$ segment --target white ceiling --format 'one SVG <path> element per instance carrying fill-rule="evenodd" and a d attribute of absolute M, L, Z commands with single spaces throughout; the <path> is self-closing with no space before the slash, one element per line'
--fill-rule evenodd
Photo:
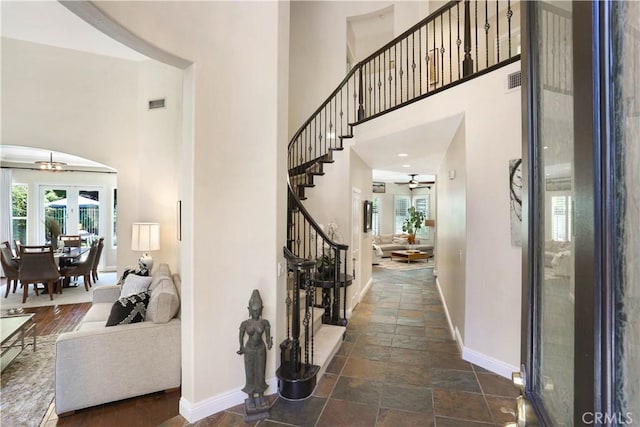
<path fill-rule="evenodd" d="M 38 168 L 33 162 L 40 161 L 49 161 L 51 154 L 54 162 L 62 162 L 68 164 L 63 169 L 70 170 L 85 170 L 114 171 L 114 169 L 100 163 L 65 153 L 35 148 L 6 145 L 0 145 L 0 162 L 5 166 L 28 168 Z"/>
<path fill-rule="evenodd" d="M 70 49 L 135 61 L 147 60 L 148 58 L 105 35 L 78 17 L 57 1 L 11 1 L 1 0 L 0 5 L 0 36 L 9 38 L 57 47 Z M 0 160 L 4 166 L 23 167 L 35 167 L 34 162 L 49 159 L 51 151 L 34 148 L 5 145 L 0 145 Z M 66 169 L 109 171 L 113 169 L 99 163 L 75 156 L 59 152 L 53 152 L 53 160 L 67 163 Z"/>
<path fill-rule="evenodd" d="M 141 61 L 149 58 L 112 39 L 96 29 L 78 17 L 57 1 L 52 0 L 42 1 L 11 1 L 1 0 L 0 4 L 1 18 L 0 35 L 4 37 L 75 50 L 136 61 Z"/>

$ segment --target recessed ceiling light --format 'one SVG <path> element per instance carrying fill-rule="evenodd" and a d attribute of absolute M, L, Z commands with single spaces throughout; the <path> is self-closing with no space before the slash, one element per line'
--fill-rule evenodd
<path fill-rule="evenodd" d="M 408 164 L 404 164 L 404 165 L 401 166 L 405 168 L 409 168 L 412 166 Z"/>
<path fill-rule="evenodd" d="M 546 150 L 547 148 L 548 150 L 548 146 L 547 146 L 542 147 Z"/>
<path fill-rule="evenodd" d="M 408 154 L 406 153 L 400 153 L 396 156 L 401 157 L 408 157 Z"/>

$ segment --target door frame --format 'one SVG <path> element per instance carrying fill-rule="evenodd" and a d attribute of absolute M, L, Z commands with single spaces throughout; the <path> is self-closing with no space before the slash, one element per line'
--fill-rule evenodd
<path fill-rule="evenodd" d="M 352 207 L 351 212 L 351 251 L 353 278 L 351 287 L 352 291 L 350 304 L 352 312 L 360 301 L 362 288 L 360 277 L 362 276 L 361 272 L 362 252 L 362 228 L 363 222 L 362 191 L 356 187 L 352 187 L 351 196 Z"/>

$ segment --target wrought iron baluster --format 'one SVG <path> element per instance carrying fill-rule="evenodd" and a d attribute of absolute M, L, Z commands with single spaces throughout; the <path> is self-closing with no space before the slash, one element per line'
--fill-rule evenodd
<path fill-rule="evenodd" d="M 511 8 L 511 0 L 508 0 L 507 4 L 508 6 L 507 10 L 508 30 L 508 51 L 509 57 L 510 59 L 512 55 L 511 38 L 511 21 L 513 14 L 513 12 Z"/>
<path fill-rule="evenodd" d="M 485 0 L 485 23 L 484 27 L 485 33 L 485 48 L 486 64 L 486 68 L 490 67 L 489 66 L 489 41 L 488 34 L 490 27 L 490 25 L 488 21 L 488 0 Z"/>
<path fill-rule="evenodd" d="M 499 12 L 499 2 L 500 1 L 496 0 L 496 59 L 495 64 L 499 63 L 500 61 L 500 40 L 499 23 L 500 19 Z"/>
<path fill-rule="evenodd" d="M 422 55 L 421 51 L 422 43 L 422 26 L 420 26 L 418 30 L 418 36 L 419 41 L 418 48 L 419 52 L 418 53 L 419 73 L 418 71 L 419 77 L 419 94 L 422 95 Z M 425 27 L 426 29 L 426 24 Z"/>
<path fill-rule="evenodd" d="M 415 30 L 412 34 L 412 82 L 413 94 L 413 98 L 415 98 L 416 94 L 416 89 L 415 72 L 416 68 L 415 57 Z"/>
<path fill-rule="evenodd" d="M 478 0 L 474 0 L 475 6 L 475 58 L 476 70 L 477 72 L 479 66 L 478 55 L 478 4 Z"/>
<path fill-rule="evenodd" d="M 452 75 L 453 66 L 452 68 L 452 43 L 451 22 L 451 9 L 449 9 L 448 12 L 449 37 L 449 71 L 450 77 L 449 82 L 450 84 L 453 80 Z"/>

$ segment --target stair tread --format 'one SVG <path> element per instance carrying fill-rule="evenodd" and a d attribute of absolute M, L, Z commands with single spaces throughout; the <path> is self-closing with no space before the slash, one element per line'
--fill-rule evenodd
<path fill-rule="evenodd" d="M 326 366 L 335 353 L 337 352 L 343 340 L 346 327 L 325 324 L 318 330 L 314 336 L 314 364 L 318 365 L 326 369 Z"/>

